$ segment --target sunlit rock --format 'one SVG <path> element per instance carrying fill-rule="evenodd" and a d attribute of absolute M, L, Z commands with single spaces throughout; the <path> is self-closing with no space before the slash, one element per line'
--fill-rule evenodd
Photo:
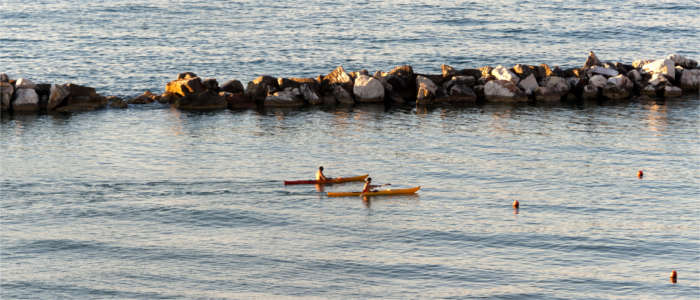
<path fill-rule="evenodd" d="M 20 89 L 34 89 L 36 86 L 37 85 L 30 80 L 25 78 L 19 78 L 15 83 L 15 88 L 19 90 Z"/>
<path fill-rule="evenodd" d="M 638 59 L 640 60 L 635 60 L 632 64 L 633 67 L 636 68 L 640 69 L 645 65 L 654 61 L 655 60 L 645 59 Z"/>
<path fill-rule="evenodd" d="M 519 76 L 519 78 L 523 79 L 529 77 L 529 75 L 531 75 L 536 73 L 535 67 L 533 66 L 520 64 L 516 64 L 513 68 L 513 72 Z M 535 78 L 536 80 L 536 75 Z"/>
<path fill-rule="evenodd" d="M 668 59 L 659 59 L 647 64 L 643 65 L 642 69 L 648 73 L 657 74 L 663 74 L 668 76 L 671 78 L 675 78 L 675 65 L 673 61 Z"/>
<path fill-rule="evenodd" d="M 491 71 L 491 75 L 492 75 L 498 80 L 508 80 L 512 82 L 517 85 L 520 80 L 520 78 L 514 73 L 507 68 L 500 65 L 499 65 Z"/>
<path fill-rule="evenodd" d="M 512 81 L 508 80 L 494 80 L 487 82 L 484 86 L 484 94 L 487 101 L 494 102 L 505 102 L 509 103 L 520 102 L 526 102 L 528 99 L 526 94 L 515 85 Z"/>
<path fill-rule="evenodd" d="M 353 92 L 355 96 L 355 101 L 363 103 L 370 103 L 383 102 L 384 100 L 385 91 L 384 87 L 380 81 L 373 77 L 365 75 L 359 75 L 355 80 L 353 88 Z"/>
<path fill-rule="evenodd" d="M 192 77 L 188 74 L 189 75 L 179 76 L 184 78 L 176 80 L 170 82 L 166 84 L 165 92 L 182 97 L 204 91 L 205 89 L 199 77 Z"/>

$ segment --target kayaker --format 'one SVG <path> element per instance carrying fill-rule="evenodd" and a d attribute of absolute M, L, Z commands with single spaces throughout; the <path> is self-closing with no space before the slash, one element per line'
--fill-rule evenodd
<path fill-rule="evenodd" d="M 376 192 L 376 190 L 372 190 L 372 189 L 380 186 L 376 185 L 371 185 L 371 181 L 372 181 L 371 177 L 367 177 L 365 180 L 365 183 L 363 187 L 362 194 L 370 192 Z"/>
<path fill-rule="evenodd" d="M 323 181 L 327 181 L 330 179 L 324 176 L 323 171 L 324 170 L 323 166 L 320 166 L 318 169 L 317 173 L 316 171 L 316 180 Z"/>

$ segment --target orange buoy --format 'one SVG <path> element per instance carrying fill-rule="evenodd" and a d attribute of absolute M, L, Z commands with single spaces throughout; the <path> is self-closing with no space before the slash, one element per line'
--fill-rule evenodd
<path fill-rule="evenodd" d="M 514 200 L 512 204 L 513 208 L 518 209 L 519 207 L 519 202 L 516 200 Z"/>
<path fill-rule="evenodd" d="M 640 178 L 642 178 L 644 175 L 643 171 L 641 170 L 640 169 L 637 173 L 637 177 Z"/>
<path fill-rule="evenodd" d="M 670 276 L 670 280 L 673 284 L 677 283 L 677 274 L 676 270 L 673 270 Z"/>

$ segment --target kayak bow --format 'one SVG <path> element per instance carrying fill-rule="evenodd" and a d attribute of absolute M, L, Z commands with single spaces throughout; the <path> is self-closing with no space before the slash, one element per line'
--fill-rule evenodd
<path fill-rule="evenodd" d="M 391 189 L 381 190 L 374 192 L 368 192 L 363 195 L 367 196 L 388 195 L 411 194 L 416 192 L 420 189 L 420 186 L 415 187 L 402 189 Z M 345 197 L 356 196 L 360 196 L 363 194 L 360 192 L 328 192 L 327 195 L 329 197 Z"/>
<path fill-rule="evenodd" d="M 302 180 L 284 181 L 285 186 L 286 185 L 303 184 L 330 184 L 347 182 L 358 181 L 362 181 L 370 175 L 366 174 L 365 175 L 350 177 L 339 177 L 324 181 L 316 180 Z"/>

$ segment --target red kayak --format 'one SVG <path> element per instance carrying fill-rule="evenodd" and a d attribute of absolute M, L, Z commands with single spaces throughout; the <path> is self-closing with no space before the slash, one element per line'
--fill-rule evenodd
<path fill-rule="evenodd" d="M 334 178 L 327 180 L 323 181 L 319 180 L 302 180 L 284 181 L 285 186 L 286 185 L 305 184 L 330 184 L 347 182 L 358 181 L 362 181 L 370 175 L 366 174 L 365 175 L 350 177 L 342 177 Z"/>

